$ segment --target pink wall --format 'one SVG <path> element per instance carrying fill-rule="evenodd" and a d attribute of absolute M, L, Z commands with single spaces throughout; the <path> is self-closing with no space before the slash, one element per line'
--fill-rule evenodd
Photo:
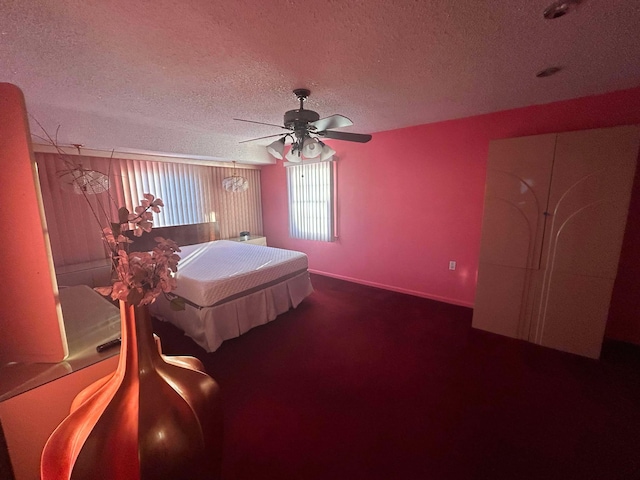
<path fill-rule="evenodd" d="M 378 133 L 366 144 L 339 142 L 331 143 L 338 153 L 338 183 L 339 237 L 336 242 L 328 243 L 290 239 L 288 233 L 286 177 L 282 162 L 262 169 L 262 194 L 264 231 L 270 245 L 302 251 L 308 254 L 311 270 L 349 280 L 468 306 L 473 305 L 477 272 L 488 142 L 494 139 L 640 123 L 640 88 L 608 94 Z M 636 227 L 640 218 L 640 180 L 634 189 L 630 227 L 627 232 L 607 333 L 611 337 L 640 343 L 640 322 L 636 313 L 640 308 L 640 300 L 635 300 L 633 286 L 640 284 L 640 255 L 636 246 L 640 240 L 640 227 Z M 456 271 L 448 271 L 449 260 L 455 260 L 459 266 Z"/>

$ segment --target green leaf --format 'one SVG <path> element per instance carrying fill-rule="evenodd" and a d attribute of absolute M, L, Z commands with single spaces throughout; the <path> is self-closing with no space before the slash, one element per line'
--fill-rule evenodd
<path fill-rule="evenodd" d="M 184 298 L 180 297 L 174 297 L 170 302 L 170 306 L 171 310 L 177 311 L 181 311 L 185 310 L 185 302 Z"/>

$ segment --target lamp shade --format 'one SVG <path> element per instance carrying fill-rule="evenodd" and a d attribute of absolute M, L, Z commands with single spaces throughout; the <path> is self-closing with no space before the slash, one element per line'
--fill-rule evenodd
<path fill-rule="evenodd" d="M 287 161 L 295 163 L 300 163 L 302 160 L 301 151 L 292 147 L 286 155 L 285 158 Z"/>
<path fill-rule="evenodd" d="M 283 137 L 271 143 L 271 144 L 266 147 L 269 154 L 270 154 L 277 159 L 283 159 L 284 150 L 286 137 Z"/>
<path fill-rule="evenodd" d="M 303 144 L 302 153 L 304 157 L 309 158 L 314 158 L 320 155 L 322 151 L 322 147 L 320 142 L 315 138 L 306 138 Z"/>
<path fill-rule="evenodd" d="M 330 159 L 337 152 L 330 147 L 322 142 L 317 142 L 321 145 L 321 149 L 320 160 L 324 161 Z"/>

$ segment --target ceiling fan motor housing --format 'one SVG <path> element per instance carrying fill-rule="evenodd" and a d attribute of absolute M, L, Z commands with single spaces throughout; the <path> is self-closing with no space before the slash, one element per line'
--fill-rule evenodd
<path fill-rule="evenodd" d="M 284 123 L 285 127 L 293 130 L 297 130 L 301 128 L 306 128 L 307 124 L 317 121 L 320 117 L 319 114 L 314 111 L 303 109 L 297 110 L 291 110 L 286 112 L 284 116 Z"/>

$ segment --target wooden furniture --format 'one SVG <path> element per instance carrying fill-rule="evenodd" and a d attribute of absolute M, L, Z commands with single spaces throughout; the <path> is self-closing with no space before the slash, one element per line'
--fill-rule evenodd
<path fill-rule="evenodd" d="M 246 237 L 239 237 L 229 238 L 228 240 L 239 242 L 245 242 L 243 243 L 258 245 L 267 246 L 267 242 L 266 237 L 262 236 L 250 236 Z"/>
<path fill-rule="evenodd" d="M 631 126 L 543 135 L 494 141 L 490 144 L 478 278 L 473 320 L 474 327 L 593 358 L 599 356 L 626 223 L 628 208 L 638 153 L 639 129 Z"/>
<path fill-rule="evenodd" d="M 161 237 L 172 240 L 181 246 L 203 243 L 215 240 L 219 238 L 219 228 L 217 222 L 209 222 L 205 223 L 172 226 L 168 227 L 154 227 L 150 233 L 144 232 L 140 237 L 136 237 L 131 230 L 123 233 L 134 242 L 130 246 L 130 251 L 146 252 L 151 250 L 156 246 L 155 237 Z"/>

